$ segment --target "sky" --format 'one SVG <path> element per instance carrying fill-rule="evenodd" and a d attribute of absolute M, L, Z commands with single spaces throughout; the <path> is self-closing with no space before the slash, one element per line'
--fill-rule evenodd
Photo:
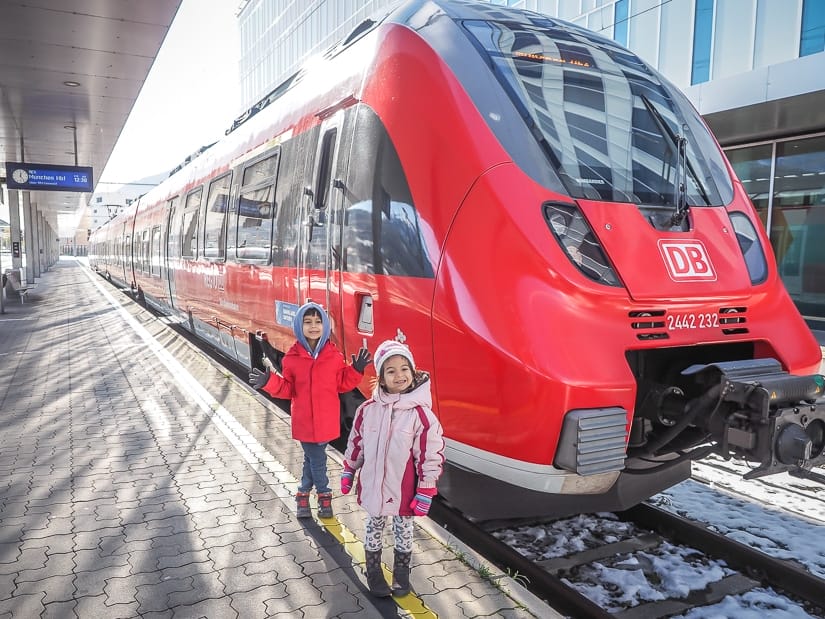
<path fill-rule="evenodd" d="M 122 184 L 167 171 L 181 163 L 185 157 L 202 146 L 218 140 L 240 113 L 238 66 L 239 48 L 236 10 L 239 4 L 238 0 L 183 0 L 181 5 L 98 183 L 96 190 L 103 193 L 117 188 L 102 183 Z"/>

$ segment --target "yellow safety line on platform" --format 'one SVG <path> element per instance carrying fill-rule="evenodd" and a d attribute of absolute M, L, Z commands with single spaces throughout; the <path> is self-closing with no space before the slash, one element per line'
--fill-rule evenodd
<path fill-rule="evenodd" d="M 224 435 L 251 467 L 260 474 L 262 469 L 276 477 L 294 498 L 298 483 L 285 466 L 279 461 L 262 445 L 195 379 L 175 356 L 167 350 L 120 304 L 91 272 L 83 269 L 86 276 L 115 310 L 167 368 L 182 389 L 193 396 L 193 400 Z M 316 522 L 320 524 L 341 543 L 345 552 L 361 565 L 365 564 L 363 545 L 356 536 L 335 518 L 325 519 L 316 518 Z M 438 615 L 427 608 L 421 600 L 411 592 L 406 596 L 393 598 L 396 604 L 417 618 L 428 619 L 438 619 Z M 385 576 L 391 578 L 391 571 L 382 563 Z M 274 492 L 282 500 L 286 500 L 281 493 Z M 262 453 L 270 457 L 261 458 Z"/>
<path fill-rule="evenodd" d="M 363 545 L 350 530 L 334 518 L 320 518 L 316 520 L 341 544 L 344 551 L 356 562 L 360 565 L 366 564 L 365 554 Z M 408 612 L 414 617 L 438 619 L 438 615 L 429 609 L 418 596 L 411 592 L 404 596 L 392 598 L 399 607 Z M 382 567 L 386 579 L 391 582 L 392 572 L 383 562 Z"/>

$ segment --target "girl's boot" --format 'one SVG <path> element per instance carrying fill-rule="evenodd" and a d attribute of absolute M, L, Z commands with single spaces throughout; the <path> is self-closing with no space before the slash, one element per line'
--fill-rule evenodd
<path fill-rule="evenodd" d="M 332 499 L 332 492 L 327 492 L 325 493 L 318 493 L 318 501 L 319 505 L 318 514 L 319 518 L 333 518 L 333 511 L 331 503 Z"/>
<path fill-rule="evenodd" d="M 410 574 L 410 566 L 411 552 L 403 552 L 395 551 L 394 558 L 393 572 L 392 595 L 397 597 L 407 595 L 410 590 L 410 584 L 409 580 Z"/>
<path fill-rule="evenodd" d="M 309 500 L 309 492 L 299 492 L 296 493 L 296 503 L 297 507 L 296 514 L 299 519 L 306 518 L 311 518 L 311 514 Z"/>
<path fill-rule="evenodd" d="M 365 551 L 366 559 L 366 569 L 367 581 L 371 594 L 376 597 L 389 597 L 393 593 L 385 580 L 381 564 L 381 550 L 378 551 Z"/>

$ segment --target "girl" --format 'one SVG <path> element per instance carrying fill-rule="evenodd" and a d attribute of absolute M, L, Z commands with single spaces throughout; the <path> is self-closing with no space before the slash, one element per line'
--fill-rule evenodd
<path fill-rule="evenodd" d="M 444 443 L 441 426 L 431 409 L 432 402 L 429 375 L 422 371 L 416 371 L 412 354 L 408 347 L 394 340 L 387 340 L 378 346 L 374 358 L 378 382 L 370 399 L 360 406 L 356 414 L 344 458 L 344 469 L 341 480 L 341 490 L 345 495 L 351 490 L 355 471 L 361 469 L 357 486 L 358 502 L 367 512 L 365 541 L 367 580 L 371 593 L 377 597 L 400 596 L 409 593 L 410 560 L 413 538 L 413 515 L 425 516 L 436 493 L 436 482 L 442 471 Z M 392 516 L 395 547 L 392 590 L 386 585 L 381 566 L 382 535 L 388 516 Z"/>

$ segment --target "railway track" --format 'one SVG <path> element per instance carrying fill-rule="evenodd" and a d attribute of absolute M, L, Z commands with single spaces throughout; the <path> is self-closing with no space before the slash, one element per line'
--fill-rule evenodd
<path fill-rule="evenodd" d="M 797 601 L 813 617 L 825 617 L 825 580 L 815 577 L 795 562 L 778 560 L 719 534 L 703 525 L 646 504 L 616 515 L 615 520 L 629 525 L 633 534 L 619 540 L 610 532 L 599 544 L 561 556 L 539 559 L 531 558 L 517 551 L 513 536 L 501 535 L 502 528 L 490 531 L 465 519 L 445 505 L 440 504 L 430 513 L 433 519 L 506 573 L 518 575 L 518 580 L 534 594 L 562 613 L 581 619 L 650 619 L 683 615 L 696 608 L 717 604 L 729 596 L 748 595 L 768 587 Z M 687 560 L 699 563 L 709 561 L 708 571 L 722 576 L 704 586 L 677 597 L 662 596 L 658 599 L 626 604 L 599 604 L 582 592 L 590 589 L 587 576 L 598 572 L 588 568 L 595 564 L 625 565 L 632 569 L 645 569 L 650 553 L 663 544 L 680 545 Z"/>

